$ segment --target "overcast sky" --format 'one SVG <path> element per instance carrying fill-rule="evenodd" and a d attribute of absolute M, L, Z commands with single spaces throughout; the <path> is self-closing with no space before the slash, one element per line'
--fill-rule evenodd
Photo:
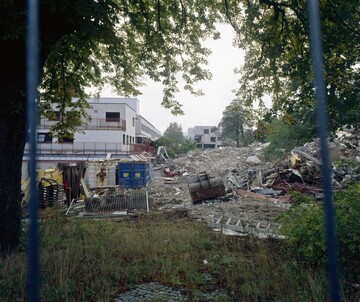
<path fill-rule="evenodd" d="M 186 135 L 188 128 L 196 126 L 217 126 L 220 121 L 225 107 L 236 97 L 232 91 L 238 86 L 237 82 L 238 78 L 234 73 L 234 68 L 239 67 L 243 61 L 243 51 L 232 46 L 232 41 L 234 33 L 231 27 L 227 25 L 219 25 L 218 29 L 221 33 L 221 39 L 215 41 L 211 40 L 205 41 L 205 45 L 212 50 L 212 54 L 208 59 L 209 63 L 208 68 L 212 73 L 212 80 L 199 82 L 195 87 L 202 89 L 205 95 L 200 97 L 193 96 L 179 87 L 180 91 L 177 95 L 177 98 L 182 105 L 185 115 L 181 116 L 173 116 L 168 109 L 161 107 L 162 97 L 162 85 L 149 80 L 146 86 L 140 88 L 143 94 L 137 97 L 140 101 L 140 114 L 145 118 L 163 133 L 172 121 L 179 123 Z M 108 88 L 101 93 L 101 97 L 121 97 Z"/>

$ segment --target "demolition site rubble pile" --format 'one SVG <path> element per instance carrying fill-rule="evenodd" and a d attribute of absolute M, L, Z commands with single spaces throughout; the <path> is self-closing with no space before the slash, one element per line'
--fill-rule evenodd
<path fill-rule="evenodd" d="M 239 148 L 233 148 L 227 147 L 218 149 L 194 150 L 173 160 L 172 164 L 178 173 L 172 177 L 166 177 L 163 172 L 167 168 L 164 164 L 155 166 L 155 178 L 147 188 L 154 210 L 164 210 L 176 208 L 185 208 L 194 218 L 205 222 L 214 229 L 230 233 L 254 234 L 258 236 L 278 236 L 279 225 L 275 222 L 275 218 L 281 213 L 289 208 L 291 203 L 289 192 L 296 191 L 312 195 L 321 201 L 323 194 L 321 179 L 321 161 L 319 153 L 319 142 L 317 140 L 296 148 L 289 153 L 285 153 L 280 160 L 273 162 L 266 162 L 261 152 L 268 144 L 255 143 L 247 147 Z M 345 188 L 353 182 L 360 179 L 360 131 L 341 131 L 329 145 L 330 158 L 332 162 L 332 190 L 340 190 Z M 200 175 L 204 172 L 222 179 L 225 186 L 225 195 L 194 202 L 190 193 L 188 180 L 190 175 Z"/>
<path fill-rule="evenodd" d="M 193 218 L 207 223 L 212 229 L 235 235 L 251 234 L 261 237 L 279 237 L 279 225 L 275 219 L 291 206 L 291 192 L 296 191 L 313 196 L 321 202 L 323 198 L 320 149 L 318 139 L 293 149 L 289 152 L 283 151 L 283 157 L 275 161 L 266 161 L 262 152 L 269 144 L 255 143 L 243 148 L 224 147 L 218 149 L 194 150 L 170 160 L 166 154 L 166 147 L 162 148 L 162 156 L 148 160 L 143 166 L 146 178 L 142 187 L 132 188 L 120 187 L 98 188 L 94 191 L 87 193 L 85 181 L 81 182 L 86 198 L 85 202 L 70 204 L 66 214 L 71 215 L 82 212 L 89 216 L 108 214 L 109 216 L 135 214 L 140 211 L 166 211 L 179 208 L 184 209 Z M 344 189 L 360 179 L 360 131 L 338 131 L 335 137 L 328 143 L 331 162 L 332 191 Z"/>

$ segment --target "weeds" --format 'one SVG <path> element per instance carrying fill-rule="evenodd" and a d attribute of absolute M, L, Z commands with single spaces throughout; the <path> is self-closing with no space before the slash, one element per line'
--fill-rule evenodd
<path fill-rule="evenodd" d="M 193 301 L 201 301 L 201 292 L 205 291 L 209 292 L 218 291 L 218 295 L 212 301 L 299 301 L 299 297 L 303 297 L 302 301 L 327 301 L 327 295 L 325 272 L 303 267 L 283 253 L 277 241 L 262 241 L 248 237 L 242 238 L 228 237 L 214 233 L 201 223 L 193 221 L 187 217 L 186 212 L 170 212 L 165 215 L 151 213 L 137 218 L 118 220 L 101 220 L 67 219 L 54 211 L 46 216 L 41 224 L 41 301 L 113 301 L 119 291 L 124 291 L 135 284 L 157 281 L 169 286 L 186 288 Z M 24 301 L 26 294 L 26 254 L 21 252 L 0 261 L 0 301 Z"/>

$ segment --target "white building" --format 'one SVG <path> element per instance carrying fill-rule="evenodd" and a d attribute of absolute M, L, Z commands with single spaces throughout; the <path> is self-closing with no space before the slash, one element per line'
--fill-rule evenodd
<path fill-rule="evenodd" d="M 188 138 L 197 142 L 197 147 L 203 149 L 212 148 L 212 149 L 220 147 L 222 144 L 222 140 L 217 127 L 215 126 L 196 126 L 188 129 Z"/>
<path fill-rule="evenodd" d="M 50 127 L 60 120 L 60 113 L 55 111 L 52 119 L 48 119 L 41 117 L 37 133 L 37 150 L 39 154 L 84 155 L 105 155 L 109 153 L 116 154 L 134 151 L 133 145 L 137 143 L 142 143 L 145 141 L 153 141 L 161 137 L 161 133 L 149 122 L 140 115 L 139 104 L 139 100 L 135 98 L 92 98 L 88 99 L 91 108 L 86 110 L 87 114 L 91 117 L 91 120 L 85 121 L 77 127 L 77 130 L 71 138 L 59 140 L 51 136 Z"/>

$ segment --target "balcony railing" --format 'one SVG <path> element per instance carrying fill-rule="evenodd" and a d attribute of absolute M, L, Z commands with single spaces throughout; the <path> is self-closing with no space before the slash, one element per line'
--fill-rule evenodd
<path fill-rule="evenodd" d="M 98 142 L 75 142 L 73 143 L 37 143 L 37 154 L 42 155 L 83 155 L 94 154 L 92 155 L 101 154 L 113 153 L 111 154 L 134 153 L 134 145 L 126 145 L 120 143 Z M 25 147 L 25 154 L 28 154 L 29 150 L 29 146 L 27 144 Z"/>
<path fill-rule="evenodd" d="M 126 131 L 126 120 L 120 119 L 115 119 L 111 120 L 107 119 L 92 118 L 92 120 L 82 125 L 76 126 L 77 130 L 117 130 Z M 57 122 L 46 120 L 48 119 L 42 118 L 39 123 L 37 127 L 39 128 L 37 129 L 48 129 Z"/>

